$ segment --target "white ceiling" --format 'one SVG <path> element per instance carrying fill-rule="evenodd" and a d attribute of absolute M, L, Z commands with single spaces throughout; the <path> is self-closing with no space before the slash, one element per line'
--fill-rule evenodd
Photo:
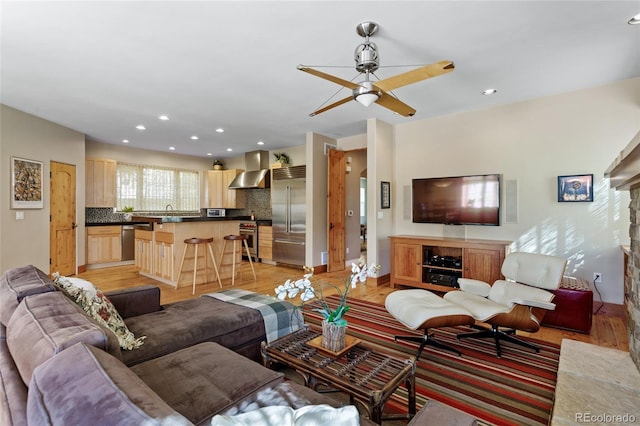
<path fill-rule="evenodd" d="M 514 102 L 589 87 L 640 76 L 640 25 L 628 25 L 626 21 L 640 12 L 640 1 L 312 1 L 202 1 L 128 2 L 104 1 L 34 2 L 1 1 L 1 72 L 0 101 L 4 104 L 85 133 L 90 140 L 118 144 L 128 138 L 132 147 L 166 151 L 173 145 L 176 153 L 223 159 L 256 149 L 278 149 L 304 144 L 307 131 L 338 138 L 364 133 L 368 117 L 394 124 Z M 366 108 L 353 101 L 314 117 L 307 116 L 340 90 L 340 86 L 297 70 L 297 65 L 342 67 L 319 69 L 351 81 L 356 75 L 352 52 L 364 40 L 354 31 L 357 24 L 367 19 L 378 23 L 381 27 L 371 40 L 379 47 L 381 68 L 376 74 L 381 79 L 444 59 L 455 62 L 456 71 L 395 90 L 395 95 L 418 111 L 414 117 L 403 118 L 376 104 Z M 494 86 L 499 91 L 493 96 L 482 96 L 481 91 Z M 345 88 L 331 102 L 349 95 Z M 159 114 L 168 114 L 170 121 L 159 121 Z M 136 124 L 145 124 L 147 131 L 135 130 Z M 191 135 L 200 136 L 198 141 L 189 140 Z M 220 126 L 225 133 L 214 132 Z"/>

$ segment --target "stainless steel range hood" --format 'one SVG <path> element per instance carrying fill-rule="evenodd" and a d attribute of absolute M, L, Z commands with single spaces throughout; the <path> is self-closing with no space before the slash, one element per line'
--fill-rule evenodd
<path fill-rule="evenodd" d="M 230 189 L 245 189 L 266 188 L 270 188 L 269 169 L 269 152 L 262 150 L 257 151 L 247 152 L 245 155 L 245 172 L 238 174 L 228 187 Z"/>

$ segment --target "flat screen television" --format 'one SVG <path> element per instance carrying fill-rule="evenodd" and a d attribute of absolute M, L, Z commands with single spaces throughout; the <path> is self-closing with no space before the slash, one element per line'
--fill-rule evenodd
<path fill-rule="evenodd" d="M 496 226 L 500 225 L 500 174 L 481 175 L 412 179 L 413 223 L 437 223 L 457 225 L 485 225 Z"/>

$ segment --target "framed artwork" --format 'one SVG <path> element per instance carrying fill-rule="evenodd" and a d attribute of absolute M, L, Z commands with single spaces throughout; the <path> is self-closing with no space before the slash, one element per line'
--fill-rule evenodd
<path fill-rule="evenodd" d="M 39 209 L 43 208 L 43 162 L 31 160 L 16 157 L 12 157 L 11 162 L 11 209 Z"/>
<path fill-rule="evenodd" d="M 384 209 L 389 209 L 391 204 L 390 183 L 391 182 L 381 181 L 381 208 Z"/>
<path fill-rule="evenodd" d="M 578 175 L 558 176 L 558 202 L 593 202 L 593 174 L 585 174 L 583 175 Z"/>

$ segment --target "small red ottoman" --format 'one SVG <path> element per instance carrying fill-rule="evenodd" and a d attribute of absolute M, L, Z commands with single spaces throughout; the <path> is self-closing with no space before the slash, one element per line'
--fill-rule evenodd
<path fill-rule="evenodd" d="M 593 293 L 587 281 L 583 279 L 564 276 L 559 289 L 551 292 L 556 294 L 552 302 L 556 304 L 555 310 L 547 312 L 542 321 L 542 325 L 564 329 L 584 333 L 590 333 L 592 323 L 593 301 Z"/>

